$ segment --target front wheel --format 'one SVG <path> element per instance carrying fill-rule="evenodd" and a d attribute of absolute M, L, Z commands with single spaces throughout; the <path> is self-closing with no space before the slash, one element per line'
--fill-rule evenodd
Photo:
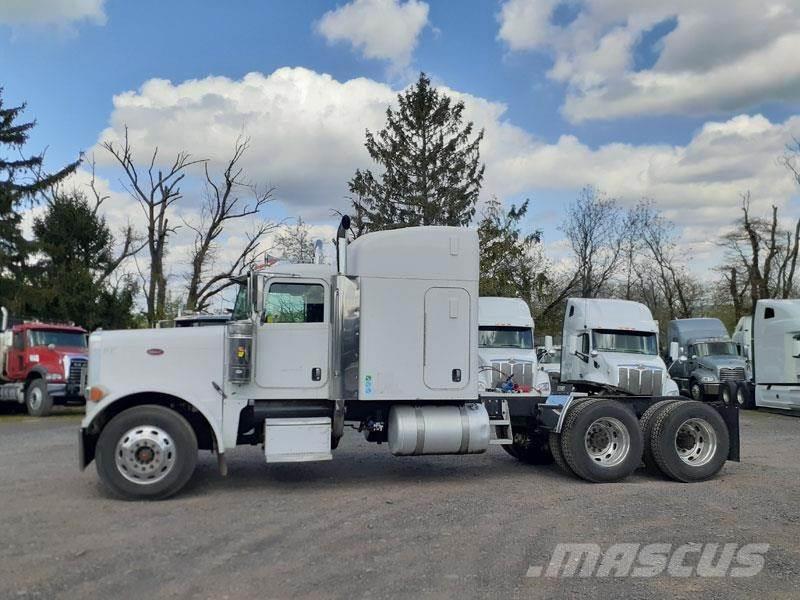
<path fill-rule="evenodd" d="M 747 381 L 743 381 L 738 384 L 736 391 L 736 402 L 739 408 L 743 410 L 749 410 L 755 408 L 754 392 L 752 387 Z"/>
<path fill-rule="evenodd" d="M 737 393 L 737 383 L 735 382 L 726 381 L 720 383 L 720 393 L 719 395 L 720 399 L 725 406 L 731 406 L 736 399 Z"/>
<path fill-rule="evenodd" d="M 549 448 L 547 434 L 536 433 L 532 434 L 524 429 L 517 428 L 513 430 L 513 443 L 510 445 L 503 445 L 503 447 L 510 455 L 527 464 L 536 465 L 545 465 L 552 464 L 553 458 Z"/>
<path fill-rule="evenodd" d="M 198 446 L 195 432 L 185 418 L 173 410 L 158 405 L 143 405 L 126 410 L 116 416 L 108 423 L 99 436 L 96 453 L 96 466 L 99 477 L 112 492 L 123 497 L 145 499 L 162 499 L 177 493 L 191 478 L 196 465 Z"/>
<path fill-rule="evenodd" d="M 692 380 L 690 384 L 690 395 L 693 400 L 700 401 L 704 400 L 704 395 L 703 387 L 698 381 Z"/>
<path fill-rule="evenodd" d="M 27 411 L 30 416 L 41 417 L 47 416 L 51 413 L 53 405 L 53 400 L 48 392 L 46 382 L 41 379 L 36 379 L 29 384 L 26 390 L 25 397 L 25 403 Z"/>

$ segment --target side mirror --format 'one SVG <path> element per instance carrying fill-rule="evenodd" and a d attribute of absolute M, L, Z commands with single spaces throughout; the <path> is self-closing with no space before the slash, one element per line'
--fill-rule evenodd
<path fill-rule="evenodd" d="M 569 355 L 574 355 L 576 351 L 577 347 L 577 343 L 578 337 L 574 335 L 570 335 L 564 340 L 565 344 L 566 354 Z"/>
<path fill-rule="evenodd" d="M 695 360 L 697 359 L 697 355 L 695 354 L 694 353 L 691 357 L 691 360 Z"/>
<path fill-rule="evenodd" d="M 546 351 L 550 354 L 554 353 L 553 346 L 553 337 L 549 335 L 548 335 L 546 336 L 545 337 L 544 344 Z"/>
<path fill-rule="evenodd" d="M 671 342 L 669 349 L 669 357 L 671 361 L 679 360 L 680 355 L 680 351 L 678 342 Z"/>
<path fill-rule="evenodd" d="M 687 361 L 687 357 L 684 355 L 682 355 L 677 359 L 681 362 L 685 362 Z"/>
<path fill-rule="evenodd" d="M 800 358 L 800 338 L 796 336 L 795 336 L 792 341 L 792 354 L 794 358 Z"/>
<path fill-rule="evenodd" d="M 597 350 L 591 350 L 590 355 L 593 358 L 598 356 L 599 354 Z"/>
<path fill-rule="evenodd" d="M 249 294 L 253 312 L 261 312 L 263 305 L 263 290 L 259 283 L 259 277 L 257 273 L 251 272 L 249 276 Z"/>
<path fill-rule="evenodd" d="M 47 345 L 47 348 L 50 350 L 55 350 L 56 347 L 54 343 L 51 343 Z"/>

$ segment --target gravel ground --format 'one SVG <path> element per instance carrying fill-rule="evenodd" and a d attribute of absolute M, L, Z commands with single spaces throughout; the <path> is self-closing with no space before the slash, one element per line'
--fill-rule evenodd
<path fill-rule="evenodd" d="M 347 434 L 332 462 L 266 466 L 257 447 L 240 448 L 229 455 L 229 477 L 220 477 L 213 457 L 204 452 L 191 484 L 175 498 L 157 503 L 118 501 L 107 496 L 92 467 L 80 474 L 75 463 L 79 415 L 66 413 L 43 419 L 0 416 L 0 597 L 5 598 L 343 598 L 536 598 L 551 597 L 614 598 L 798 598 L 800 586 L 800 418 L 761 411 L 742 414 L 742 463 L 728 463 L 716 480 L 692 485 L 678 484 L 639 473 L 621 484 L 591 485 L 565 476 L 554 467 L 530 467 L 517 462 L 498 447 L 481 456 L 394 458 L 385 447 L 366 444 L 356 432 Z M 753 577 L 559 578 L 525 577 L 530 566 L 546 566 L 558 542 L 598 543 L 604 548 L 616 542 L 683 544 L 689 542 L 770 543 L 763 572 Z"/>

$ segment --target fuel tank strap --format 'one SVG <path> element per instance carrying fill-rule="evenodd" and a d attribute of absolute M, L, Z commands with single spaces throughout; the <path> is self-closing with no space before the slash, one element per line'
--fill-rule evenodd
<path fill-rule="evenodd" d="M 470 430 L 469 417 L 467 413 L 466 405 L 462 405 L 458 407 L 460 412 L 462 430 L 461 443 L 458 453 L 461 454 L 466 453 L 469 446 L 470 438 Z"/>
<path fill-rule="evenodd" d="M 416 443 L 414 451 L 414 454 L 422 454 L 423 452 L 425 440 L 425 426 L 423 413 L 421 405 L 415 406 L 416 426 Z"/>

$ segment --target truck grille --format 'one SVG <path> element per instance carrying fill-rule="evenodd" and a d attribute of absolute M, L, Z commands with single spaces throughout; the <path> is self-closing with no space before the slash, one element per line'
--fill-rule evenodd
<path fill-rule="evenodd" d="M 87 359 L 79 358 L 74 358 L 70 360 L 68 377 L 67 382 L 70 384 L 80 384 L 83 370 L 87 367 Z"/>
<path fill-rule="evenodd" d="M 637 395 L 660 395 L 662 389 L 663 369 L 627 367 L 619 367 L 619 388 L 632 394 Z"/>
<path fill-rule="evenodd" d="M 521 387 L 533 388 L 533 363 L 526 361 L 516 361 L 513 365 L 509 362 L 505 361 L 493 361 L 491 373 L 492 377 L 491 388 L 498 388 L 509 376 L 513 374 L 513 382 Z"/>
<path fill-rule="evenodd" d="M 742 367 L 738 367 L 736 368 L 721 368 L 719 377 L 721 382 L 730 381 L 743 381 L 745 378 L 745 369 Z"/>

